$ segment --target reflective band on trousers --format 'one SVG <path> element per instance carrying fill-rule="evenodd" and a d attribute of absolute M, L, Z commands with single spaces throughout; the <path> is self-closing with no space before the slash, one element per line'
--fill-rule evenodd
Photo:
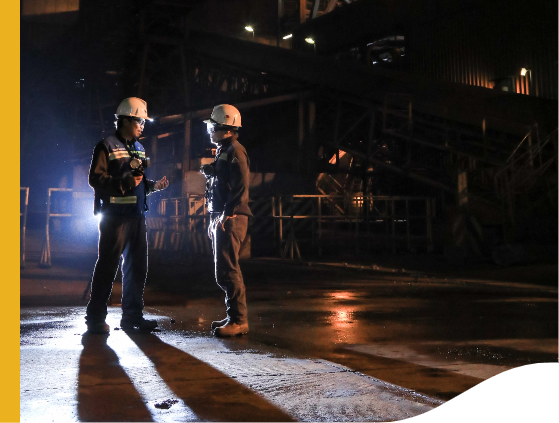
<path fill-rule="evenodd" d="M 137 202 L 137 197 L 135 196 L 128 196 L 124 197 L 110 197 L 110 203 L 113 204 L 136 204 Z"/>

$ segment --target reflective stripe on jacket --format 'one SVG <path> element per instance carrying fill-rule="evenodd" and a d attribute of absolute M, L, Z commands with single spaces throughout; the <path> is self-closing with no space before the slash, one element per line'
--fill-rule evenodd
<path fill-rule="evenodd" d="M 96 204 L 95 211 L 110 214 L 135 216 L 143 214 L 147 209 L 146 196 L 153 191 L 155 182 L 143 178 L 143 182 L 136 186 L 131 171 L 130 162 L 131 154 L 135 154 L 142 158 L 146 157 L 144 147 L 137 141 L 131 142 L 127 141 L 116 132 L 99 142 L 94 150 L 89 176 L 89 184 L 95 191 Z"/>

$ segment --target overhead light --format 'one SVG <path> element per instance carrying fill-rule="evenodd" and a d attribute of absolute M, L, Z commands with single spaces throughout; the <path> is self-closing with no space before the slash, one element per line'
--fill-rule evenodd
<path fill-rule="evenodd" d="M 522 68 L 520 73 L 522 77 L 523 76 L 527 76 L 525 75 L 531 70 L 524 68 Z"/>
<path fill-rule="evenodd" d="M 249 31 L 250 32 L 254 32 L 254 28 L 250 25 L 246 25 L 248 26 L 245 26 L 245 30 Z"/>
<path fill-rule="evenodd" d="M 286 35 L 282 38 L 285 40 L 290 38 L 294 35 L 293 34 L 289 34 L 287 35 Z"/>
<path fill-rule="evenodd" d="M 304 39 L 306 40 L 305 41 L 310 44 L 315 44 L 315 40 L 313 38 L 309 37 Z"/>

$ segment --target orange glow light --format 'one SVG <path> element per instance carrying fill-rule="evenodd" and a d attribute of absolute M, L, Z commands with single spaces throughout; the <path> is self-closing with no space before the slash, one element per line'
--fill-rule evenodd
<path fill-rule="evenodd" d="M 329 161 L 330 164 L 335 164 L 336 162 L 336 155 L 334 155 Z M 346 152 L 341 150 L 339 150 L 338 154 L 340 159 L 346 154 Z"/>
<path fill-rule="evenodd" d="M 332 298 L 340 300 L 346 300 L 355 298 L 355 294 L 350 292 L 335 292 L 329 294 Z"/>

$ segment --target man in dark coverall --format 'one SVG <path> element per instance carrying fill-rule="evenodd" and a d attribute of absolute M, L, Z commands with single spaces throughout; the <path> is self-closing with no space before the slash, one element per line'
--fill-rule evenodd
<path fill-rule="evenodd" d="M 249 194 L 249 161 L 246 150 L 238 141 L 238 130 L 241 126 L 241 117 L 239 111 L 231 105 L 224 104 L 214 107 L 210 119 L 205 121 L 211 142 L 218 147 L 213 163 L 202 167 L 201 172 L 207 177 L 206 192 L 207 206 L 211 216 L 208 232 L 213 246 L 216 282 L 225 293 L 227 317 L 220 321 L 213 321 L 211 327 L 217 336 L 234 336 L 246 334 L 249 330 L 247 312 L 245 287 L 239 264 L 239 252 L 241 244 L 246 235 L 249 217 L 253 216 L 248 206 Z"/>
<path fill-rule="evenodd" d="M 152 120 L 148 117 L 146 101 L 133 97 L 121 101 L 116 113 L 116 132 L 99 142 L 94 150 L 89 176 L 89 184 L 95 191 L 95 214 L 100 214 L 98 256 L 92 279 L 90 300 L 87 306 L 86 321 L 89 333 L 109 333 L 109 327 L 105 322 L 108 301 L 121 256 L 123 256 L 122 318 L 120 324 L 123 330 L 152 330 L 157 327 L 157 321 L 143 319 L 143 295 L 147 272 L 147 234 L 144 214 L 147 209 L 146 196 L 153 192 L 167 188 L 169 184 L 165 176 L 156 182 L 147 179 L 144 175 L 144 171 L 148 164 L 144 148 L 138 141 L 146 120 Z"/>

